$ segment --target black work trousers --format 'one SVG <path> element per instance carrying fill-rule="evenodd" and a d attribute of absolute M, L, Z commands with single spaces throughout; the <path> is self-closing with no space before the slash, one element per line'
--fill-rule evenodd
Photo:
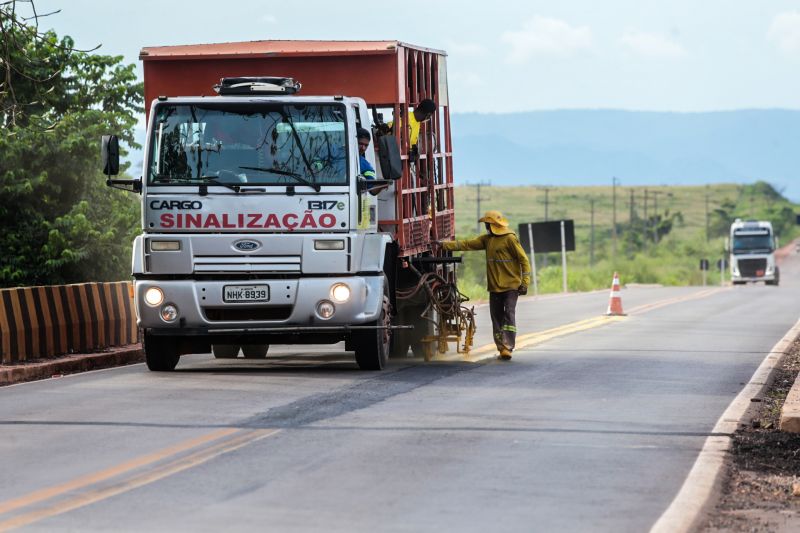
<path fill-rule="evenodd" d="M 512 290 L 501 292 L 490 292 L 490 313 L 492 324 L 494 340 L 498 350 L 505 348 L 512 352 L 514 348 L 516 335 L 515 310 L 519 294 L 517 290 Z"/>

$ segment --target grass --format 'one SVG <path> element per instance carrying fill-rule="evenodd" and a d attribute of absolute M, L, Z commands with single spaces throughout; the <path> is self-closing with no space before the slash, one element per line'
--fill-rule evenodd
<path fill-rule="evenodd" d="M 515 231 L 519 223 L 566 219 L 574 219 L 576 250 L 567 254 L 568 291 L 584 291 L 610 287 L 613 272 L 619 272 L 622 283 L 654 283 L 666 285 L 702 285 L 701 259 L 708 259 L 712 265 L 707 280 L 708 284 L 720 284 L 716 261 L 726 256 L 725 243 L 730 222 L 734 217 L 772 220 L 782 244 L 787 244 L 800 234 L 793 220 L 798 207 L 783 198 L 764 182 L 749 185 L 719 184 L 704 186 L 617 186 L 615 192 L 612 187 L 481 187 L 481 210 L 498 209 L 507 217 Z M 489 298 L 485 288 L 485 257 L 483 252 L 467 252 L 459 269 L 459 288 L 473 300 L 483 300 Z M 479 230 L 476 223 L 476 189 L 468 185 L 455 188 L 456 206 L 456 230 L 458 238 L 474 236 Z M 562 288 L 561 254 L 537 254 L 536 262 L 540 293 L 560 292 Z M 650 225 L 642 221 L 657 213 L 664 219 L 674 216 L 671 230 L 655 242 Z M 615 254 L 613 232 L 615 194 L 617 235 Z"/>

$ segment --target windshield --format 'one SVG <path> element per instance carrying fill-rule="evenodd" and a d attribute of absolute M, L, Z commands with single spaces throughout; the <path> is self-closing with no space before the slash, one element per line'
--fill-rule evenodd
<path fill-rule="evenodd" d="M 158 105 L 155 111 L 148 169 L 148 184 L 178 184 L 197 185 L 203 183 L 265 185 L 347 185 L 347 149 L 345 133 L 345 111 L 342 105 L 269 104 L 203 104 L 194 105 Z"/>
<path fill-rule="evenodd" d="M 764 234 L 748 235 L 734 235 L 732 249 L 734 253 L 754 253 L 758 252 L 767 253 L 773 251 L 773 243 L 771 235 L 766 232 Z"/>

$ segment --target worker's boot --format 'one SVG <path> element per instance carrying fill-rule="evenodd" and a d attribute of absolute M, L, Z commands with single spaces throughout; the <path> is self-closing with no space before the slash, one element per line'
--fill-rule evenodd
<path fill-rule="evenodd" d="M 499 358 L 502 360 L 506 361 L 511 360 L 512 356 L 512 351 L 504 347 L 500 348 L 500 353 Z"/>

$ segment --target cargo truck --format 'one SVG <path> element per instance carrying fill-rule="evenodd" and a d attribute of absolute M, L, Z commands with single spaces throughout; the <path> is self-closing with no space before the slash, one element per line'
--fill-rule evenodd
<path fill-rule="evenodd" d="M 455 283 L 455 259 L 431 244 L 436 240 L 454 238 L 453 168 L 445 53 L 396 41 L 261 41 L 253 42 L 142 48 L 145 100 L 149 103 L 142 178 L 119 179 L 119 139 L 113 135 L 103 136 L 102 155 L 108 185 L 136 192 L 142 196 L 142 234 L 134 240 L 132 261 L 135 306 L 149 370 L 173 371 L 182 354 L 213 352 L 217 358 L 264 358 L 273 344 L 344 343 L 361 369 L 382 370 L 390 355 L 407 356 L 409 349 L 427 358 L 454 342 L 459 351 L 470 350 L 475 321 Z M 437 102 L 437 112 L 422 125 L 416 147 L 410 146 L 409 113 L 425 98 Z M 378 171 L 376 179 L 365 179 L 355 134 L 360 127 L 371 131 L 372 142 L 363 157 Z"/>
<path fill-rule="evenodd" d="M 780 274 L 775 258 L 775 251 L 777 247 L 777 238 L 774 234 L 771 222 L 750 220 L 746 221 L 737 218 L 731 225 L 729 240 L 730 244 L 730 271 L 732 283 L 736 285 L 752 282 L 762 281 L 769 285 L 778 285 Z"/>

